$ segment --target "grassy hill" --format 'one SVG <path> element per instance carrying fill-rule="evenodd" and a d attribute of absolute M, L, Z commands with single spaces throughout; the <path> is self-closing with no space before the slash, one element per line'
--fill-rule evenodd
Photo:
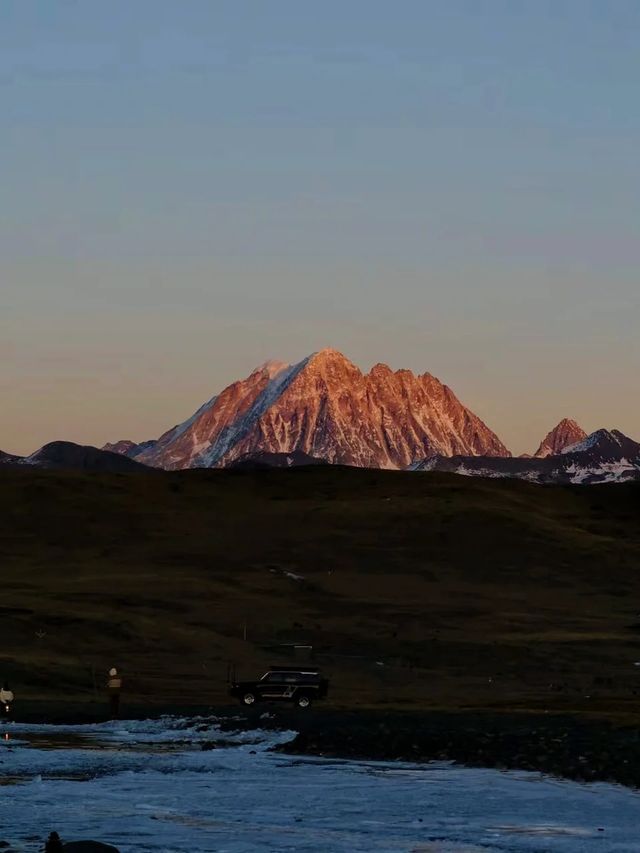
<path fill-rule="evenodd" d="M 332 676 L 332 702 L 338 706 L 464 707 L 562 709 L 621 714 L 640 709 L 640 589 L 640 486 L 540 487 L 513 481 L 487 481 L 447 475 L 316 467 L 291 470 L 108 474 L 85 474 L 7 470 L 0 472 L 0 678 L 8 676 L 22 697 L 90 699 L 111 664 L 123 668 L 129 696 L 137 701 L 203 703 L 224 701 L 226 664 L 233 660 L 244 677 L 257 675 L 265 664 L 295 660 L 290 644 L 312 644 L 316 662 Z"/>

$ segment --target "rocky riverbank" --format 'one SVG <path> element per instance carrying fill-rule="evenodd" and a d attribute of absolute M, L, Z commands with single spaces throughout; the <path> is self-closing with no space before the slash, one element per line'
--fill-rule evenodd
<path fill-rule="evenodd" d="M 303 720 L 279 722 L 299 729 L 295 739 L 279 748 L 282 752 L 348 758 L 417 761 L 450 761 L 469 766 L 536 771 L 582 781 L 608 781 L 635 787 L 640 786 L 640 729 L 629 724 L 619 725 L 604 721 L 576 719 L 571 716 L 466 712 L 387 713 L 362 711 L 350 713 L 318 713 Z"/>
<path fill-rule="evenodd" d="M 307 713 L 270 708 L 267 717 L 263 706 L 222 721 L 222 727 L 234 727 L 286 729 L 297 731 L 295 739 L 277 748 L 282 753 L 350 759 L 395 760 L 415 762 L 450 761 L 464 766 L 533 771 L 584 782 L 605 781 L 640 788 L 640 728 L 628 717 L 622 722 L 609 719 L 580 717 L 566 714 L 476 711 L 389 711 L 367 710 L 348 711 L 315 709 Z"/>

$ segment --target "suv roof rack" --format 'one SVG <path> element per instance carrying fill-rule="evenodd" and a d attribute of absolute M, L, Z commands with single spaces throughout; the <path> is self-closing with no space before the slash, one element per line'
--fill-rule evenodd
<path fill-rule="evenodd" d="M 313 667 L 289 665 L 288 666 L 269 666 L 267 670 L 274 672 L 290 672 L 310 674 L 318 674 L 320 669 Z"/>

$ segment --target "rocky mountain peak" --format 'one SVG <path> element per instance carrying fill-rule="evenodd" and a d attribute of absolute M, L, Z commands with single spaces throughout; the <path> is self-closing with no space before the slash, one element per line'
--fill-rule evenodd
<path fill-rule="evenodd" d="M 617 429 L 610 430 L 601 428 L 586 436 L 583 440 L 563 448 L 562 455 L 571 455 L 583 453 L 587 453 L 593 458 L 610 460 L 616 458 L 637 459 L 640 455 L 640 445 Z"/>
<path fill-rule="evenodd" d="M 383 378 L 393 376 L 394 372 L 387 364 L 379 362 L 374 365 L 371 369 L 368 375 L 370 376 L 381 377 Z"/>
<path fill-rule="evenodd" d="M 350 372 L 355 371 L 360 372 L 358 368 L 347 358 L 343 354 L 336 350 L 331 348 L 325 348 L 314 353 L 305 360 L 305 366 L 310 370 L 321 372 L 333 371 L 336 372 Z"/>
<path fill-rule="evenodd" d="M 339 362 L 352 364 L 348 358 L 341 352 L 331 347 L 325 347 L 311 354 L 311 356 L 307 359 L 311 362 L 317 362 L 321 363 L 325 362 Z"/>
<path fill-rule="evenodd" d="M 563 418 L 546 436 L 541 443 L 534 455 L 534 458 L 544 458 L 562 453 L 565 449 L 583 440 L 587 437 L 587 433 L 573 420 L 568 418 Z"/>
<path fill-rule="evenodd" d="M 510 456 L 509 451 L 478 417 L 457 399 L 451 390 L 427 373 L 419 377 L 406 370 L 395 371 L 380 362 L 367 375 L 336 349 L 326 348 L 291 366 L 281 362 L 267 362 L 245 379 L 231 384 L 183 424 L 172 429 L 138 459 L 148 464 L 166 468 L 215 467 L 227 466 L 238 459 L 262 453 L 289 454 L 296 452 L 331 462 L 365 467 L 404 468 L 414 460 L 438 453 L 451 456 L 456 453 Z"/>

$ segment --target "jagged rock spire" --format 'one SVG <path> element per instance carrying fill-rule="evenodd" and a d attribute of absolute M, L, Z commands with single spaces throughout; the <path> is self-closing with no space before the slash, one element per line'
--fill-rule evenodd
<path fill-rule="evenodd" d="M 587 437 L 587 433 L 572 419 L 565 418 L 559 422 L 557 426 L 549 432 L 541 443 L 534 455 L 535 458 L 542 458 L 559 454 L 566 448 L 581 441 Z"/>

